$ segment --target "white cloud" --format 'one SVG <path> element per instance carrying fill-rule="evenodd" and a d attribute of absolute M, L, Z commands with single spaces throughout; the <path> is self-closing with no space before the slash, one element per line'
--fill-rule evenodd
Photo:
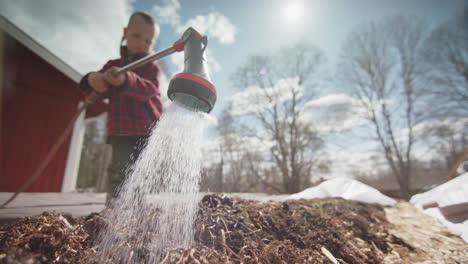
<path fill-rule="evenodd" d="M 171 25 L 177 33 L 183 33 L 188 27 L 192 27 L 203 35 L 216 38 L 221 44 L 230 44 L 234 42 L 237 32 L 237 28 L 231 23 L 227 17 L 217 12 L 213 12 L 206 15 L 198 15 L 184 23 L 181 20 L 179 13 L 178 13 L 181 6 L 179 0 L 165 0 L 162 5 L 154 5 L 153 10 L 160 23 Z"/>
<path fill-rule="evenodd" d="M 177 52 L 179 53 L 175 53 L 170 56 L 170 61 L 177 67 L 176 70 L 177 74 L 178 72 L 182 72 L 184 68 L 184 52 Z"/>
<path fill-rule="evenodd" d="M 431 131 L 435 132 L 438 129 L 444 128 L 448 129 L 453 133 L 455 137 L 461 137 L 464 132 L 465 134 L 468 127 L 468 118 L 464 118 L 456 119 L 451 118 L 451 119 L 440 120 L 428 122 L 424 122 L 419 124 L 413 128 L 413 130 L 416 136 L 420 137 L 426 132 Z M 406 136 L 409 131 L 405 129 L 401 131 L 401 135 Z"/>
<path fill-rule="evenodd" d="M 110 0 L 94 1 L 90 0 L 76 1 L 66 1 L 44 0 L 40 1 L 17 0 L 13 1 L 0 1 L 0 13 L 50 51 L 83 74 L 92 70 L 100 69 L 109 58 L 119 57 L 119 44 L 131 10 L 130 2 L 126 0 Z"/>
<path fill-rule="evenodd" d="M 215 151 L 213 152 L 219 151 L 219 146 L 223 140 L 227 140 L 231 142 L 236 142 L 233 145 L 233 151 L 244 152 L 249 151 L 253 151 L 261 153 L 265 153 L 269 152 L 270 147 L 275 143 L 263 137 L 257 136 L 250 137 L 248 136 L 241 136 L 237 134 L 233 133 L 227 135 L 223 137 L 219 136 L 213 139 L 205 141 L 207 142 L 204 145 L 204 149 L 210 152 Z"/>
<path fill-rule="evenodd" d="M 237 134 L 230 134 L 223 137 L 220 136 L 213 139 L 205 139 L 203 146 L 203 152 L 206 158 L 204 159 L 205 161 L 204 166 L 207 167 L 212 166 L 214 162 L 219 162 L 221 157 L 220 148 L 223 140 L 229 140 L 233 145 L 231 150 L 234 154 L 234 159 L 241 158 L 235 154 L 240 155 L 249 152 L 258 154 L 266 156 L 269 156 L 269 150 L 275 143 L 268 139 L 264 135 L 260 135 L 251 137 L 246 136 L 244 137 Z M 269 168 L 272 166 L 271 162 L 263 161 L 262 163 L 257 165 L 263 168 Z M 228 159 L 233 157 L 227 156 L 223 159 Z M 230 161 L 227 162 L 227 166 Z"/>
<path fill-rule="evenodd" d="M 180 17 L 178 13 L 178 9 L 180 9 L 180 4 L 178 0 L 165 0 L 163 5 L 157 5 L 153 6 L 153 10 L 157 16 L 157 20 L 161 23 L 165 24 L 169 24 L 173 26 L 178 26 L 180 23 Z"/>
<path fill-rule="evenodd" d="M 217 39 L 220 43 L 225 44 L 230 44 L 234 42 L 237 31 L 236 27 L 230 23 L 229 19 L 221 14 L 216 12 L 203 16 L 199 15 L 187 21 L 184 25 L 180 25 L 176 28 L 177 32 L 181 33 L 185 31 L 188 27 L 192 27 L 196 30 L 203 35 L 208 35 L 209 37 L 213 37 Z"/>
<path fill-rule="evenodd" d="M 209 66 L 209 68 L 208 70 L 213 73 L 220 72 L 222 68 L 221 64 L 216 60 L 211 50 L 212 49 L 206 48 L 205 53 L 205 57 L 206 61 Z"/>
<path fill-rule="evenodd" d="M 366 111 L 359 105 L 358 100 L 350 96 L 343 94 L 332 94 L 307 102 L 304 106 L 300 118 L 301 121 L 306 122 L 312 122 L 321 131 L 340 131 L 353 129 L 366 124 L 368 120 L 364 118 Z"/>
<path fill-rule="evenodd" d="M 213 12 L 206 15 L 198 15 L 184 23 L 181 20 L 179 13 L 181 6 L 180 2 L 177 0 L 165 0 L 162 5 L 157 5 L 153 6 L 153 10 L 159 22 L 163 24 L 170 24 L 176 32 L 182 34 L 188 27 L 192 27 L 203 35 L 207 35 L 210 43 L 212 38 L 216 39 L 223 44 L 230 44 L 234 42 L 237 32 L 237 28 L 231 23 L 227 17 L 217 12 Z M 221 71 L 221 65 L 214 57 L 210 49 L 207 48 L 204 55 L 210 70 L 213 72 L 217 72 Z M 178 67 L 180 72 L 183 68 L 183 53 L 172 55 L 171 59 L 172 63 Z"/>
<path fill-rule="evenodd" d="M 379 169 L 387 168 L 387 165 L 384 156 L 380 150 L 380 146 L 378 142 L 373 140 L 365 140 L 367 141 L 354 142 L 344 147 L 340 147 L 329 145 L 327 151 L 329 153 L 329 157 L 332 162 L 330 177 L 353 176 L 353 172 L 358 171 L 374 174 Z"/>
<path fill-rule="evenodd" d="M 159 88 L 161 93 L 162 103 L 163 101 L 163 106 L 168 107 L 171 103 L 171 102 L 167 95 L 167 92 L 169 84 L 170 81 L 166 75 L 167 74 L 162 73 L 159 79 Z"/>
<path fill-rule="evenodd" d="M 365 117 L 366 111 L 361 107 L 356 98 L 343 94 L 331 94 L 305 103 L 300 115 L 300 121 L 313 124 L 318 129 L 323 132 L 348 130 L 359 127 L 368 123 L 368 121 Z M 252 86 L 243 91 L 233 95 L 231 99 L 233 109 L 232 112 L 235 115 L 241 115 L 253 113 L 261 113 L 292 98 L 291 89 L 299 91 L 299 96 L 301 96 L 303 91 L 302 87 L 298 85 L 298 78 L 290 78 L 288 79 L 283 79 L 277 82 L 274 87 L 262 88 L 256 86 Z"/>
<path fill-rule="evenodd" d="M 252 86 L 240 92 L 235 94 L 231 97 L 232 107 L 232 115 L 240 115 L 254 113 L 260 113 L 265 111 L 276 105 L 279 105 L 292 98 L 292 90 L 298 93 L 298 97 L 302 96 L 303 92 L 303 87 L 299 85 L 299 77 L 291 78 L 281 79 L 272 87 L 261 88 L 257 86 Z"/>

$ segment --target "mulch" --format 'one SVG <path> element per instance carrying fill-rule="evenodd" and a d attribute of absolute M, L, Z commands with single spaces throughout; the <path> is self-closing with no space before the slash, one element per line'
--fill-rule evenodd
<path fill-rule="evenodd" d="M 380 263 L 397 247 L 403 247 L 412 252 L 413 247 L 389 232 L 390 225 L 385 216 L 384 207 L 374 204 L 367 204 L 338 198 L 303 200 L 290 200 L 283 202 L 262 202 L 232 198 L 216 194 L 204 196 L 200 203 L 195 229 L 195 245 L 189 249 L 176 248 L 168 250 L 161 259 L 160 263 Z M 0 226 L 0 263 L 115 263 L 115 261 L 97 261 L 95 257 L 97 248 L 95 242 L 104 225 L 111 225 L 104 216 L 107 210 L 84 217 L 75 217 L 69 214 L 61 214 L 46 212 L 41 215 L 26 217 L 12 223 Z M 121 259 L 117 263 L 140 263 L 153 253 L 149 250 L 144 250 L 145 245 L 134 245 L 128 244 L 130 255 Z"/>

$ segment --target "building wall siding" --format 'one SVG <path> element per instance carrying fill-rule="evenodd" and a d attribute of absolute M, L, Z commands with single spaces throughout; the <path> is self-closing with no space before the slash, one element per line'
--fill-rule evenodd
<path fill-rule="evenodd" d="M 15 192 L 33 174 L 76 112 L 79 98 L 79 94 L 76 83 L 19 43 L 10 38 L 4 42 L 2 68 L 3 73 L 1 114 L 2 130 L 1 137 L 0 192 Z M 44 172 L 26 191 L 31 192 L 57 192 L 61 190 L 70 142 L 70 137 L 61 147 Z"/>

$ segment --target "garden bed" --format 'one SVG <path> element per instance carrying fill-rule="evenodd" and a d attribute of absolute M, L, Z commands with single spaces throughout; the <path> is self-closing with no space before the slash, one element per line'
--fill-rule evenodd
<path fill-rule="evenodd" d="M 305 200 L 290 200 L 283 202 L 261 202 L 228 197 L 214 194 L 204 196 L 200 203 L 195 229 L 195 246 L 187 249 L 170 249 L 164 255 L 162 263 L 415 263 L 408 261 L 416 256 L 430 257 L 412 241 L 408 243 L 407 233 L 405 240 L 400 237 L 398 232 L 404 233 L 405 228 L 395 232 L 397 228 L 387 220 L 386 211 L 395 209 L 336 198 Z M 112 225 L 104 216 L 108 211 L 104 211 L 83 217 L 75 217 L 69 214 L 59 214 L 46 212 L 41 215 L 26 217 L 0 227 L 0 263 L 100 263 L 95 260 L 96 250 L 95 240 L 104 225 Z M 145 254 L 153 254 L 145 248 L 149 245 L 134 245 L 128 244 L 130 254 L 120 263 L 140 263 Z M 460 256 L 456 261 L 460 261 L 467 253 L 466 243 L 452 235 L 443 244 L 452 239 L 459 246 L 452 255 Z"/>

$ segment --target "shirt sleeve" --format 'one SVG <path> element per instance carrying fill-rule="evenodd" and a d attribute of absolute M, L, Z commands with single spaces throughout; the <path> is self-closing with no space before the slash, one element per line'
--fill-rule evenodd
<path fill-rule="evenodd" d="M 146 101 L 155 96 L 159 96 L 159 81 L 160 71 L 158 66 L 155 64 L 151 68 L 147 70 L 143 77 L 142 77 L 131 71 L 126 72 L 126 80 L 123 85 L 122 95 L 133 99 L 140 102 Z"/>

